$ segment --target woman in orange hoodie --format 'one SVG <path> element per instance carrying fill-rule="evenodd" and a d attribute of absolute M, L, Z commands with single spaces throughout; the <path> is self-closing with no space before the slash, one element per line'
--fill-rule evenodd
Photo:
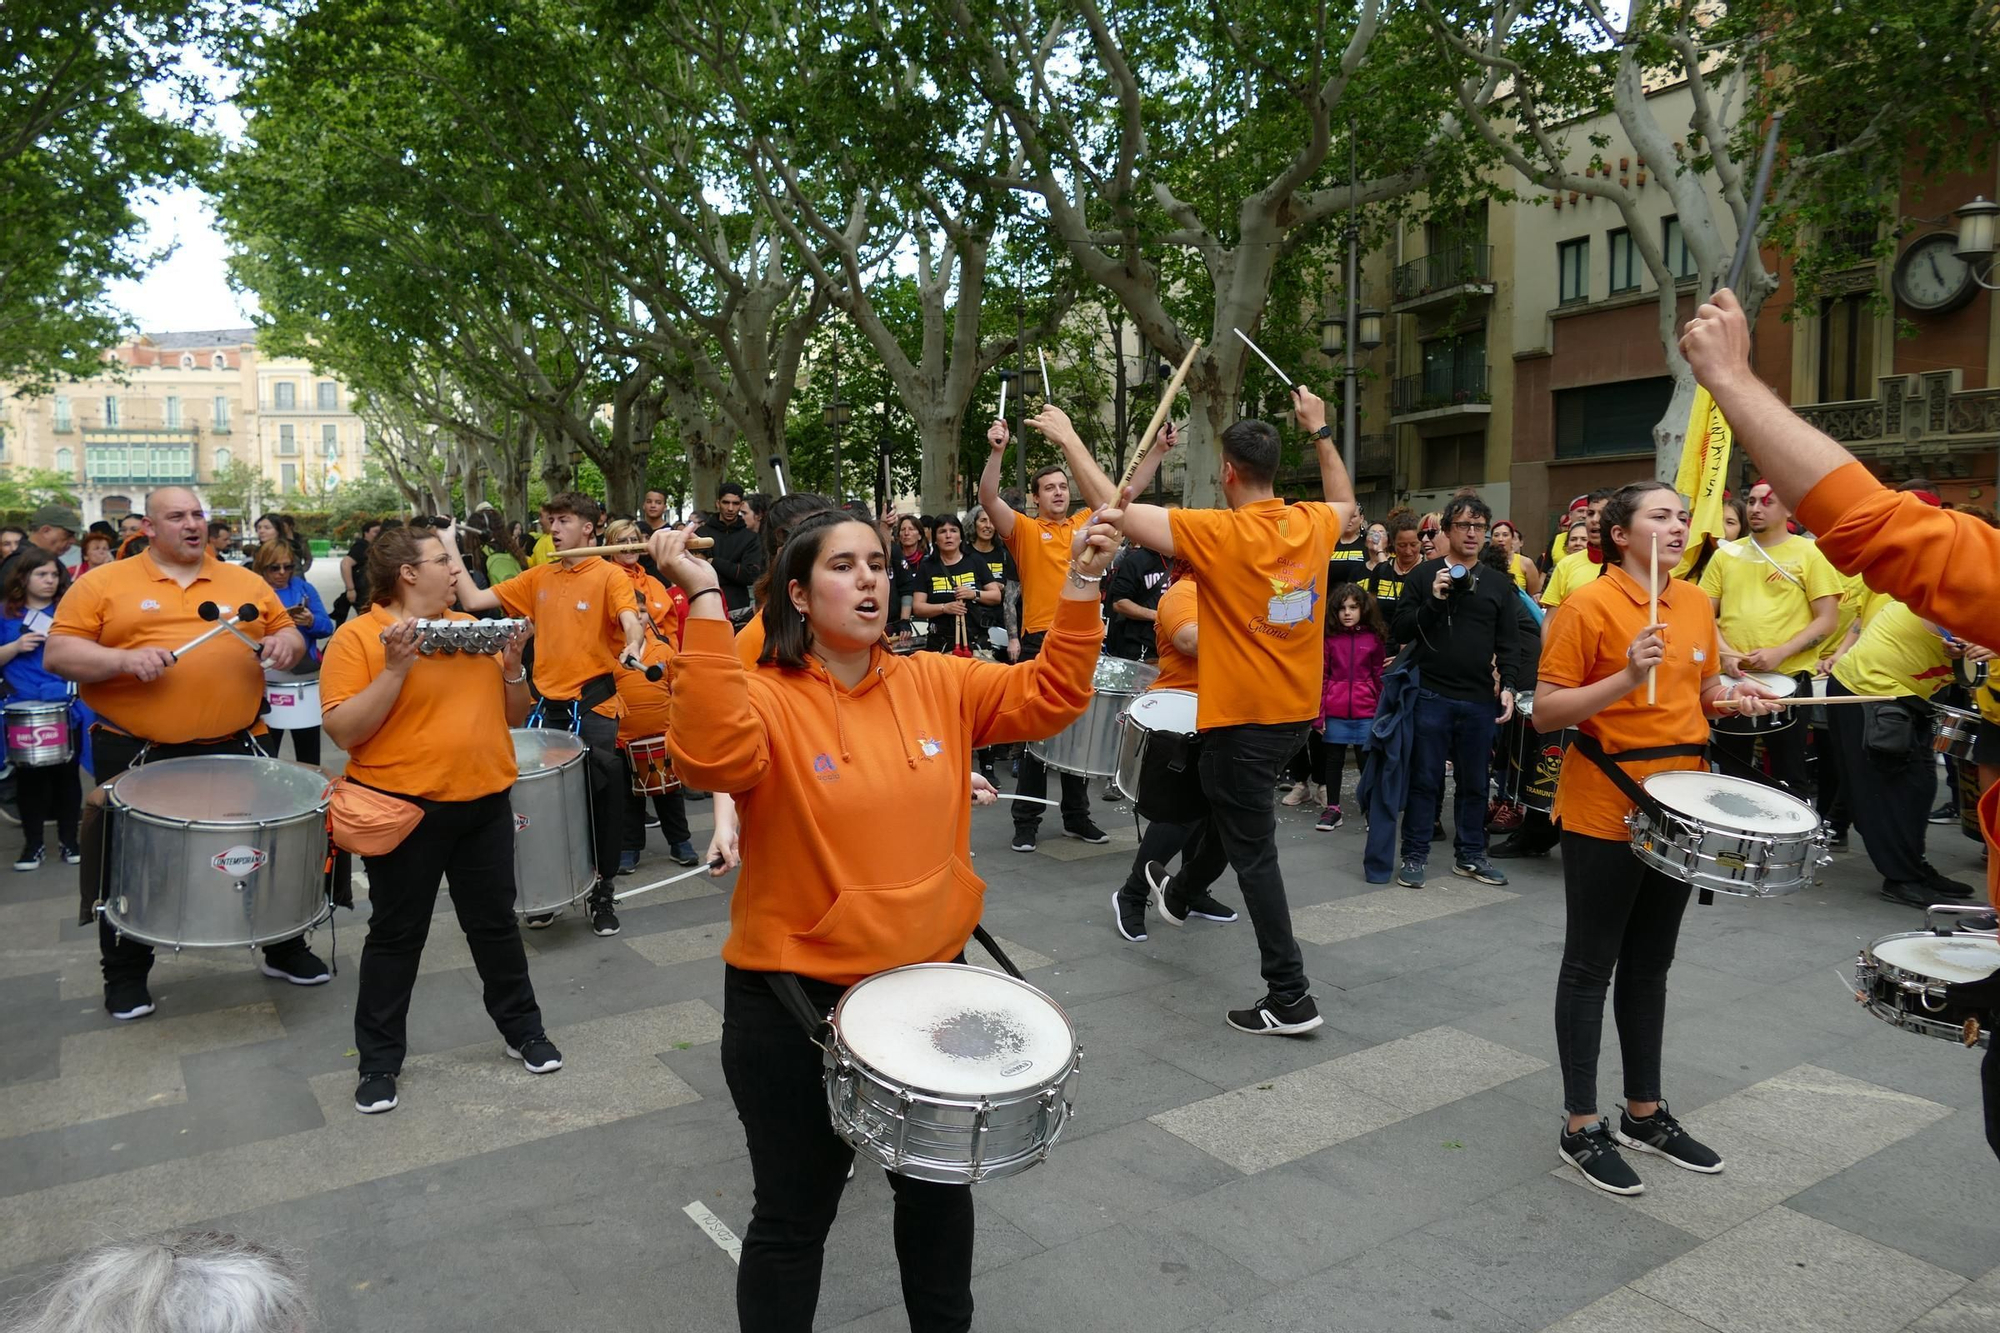
<path fill-rule="evenodd" d="M 809 1330 L 816 1307 L 825 1242 L 854 1155 L 828 1121 L 820 1051 L 778 998 L 769 973 L 794 972 L 819 1010 L 830 1011 L 845 987 L 891 967 L 958 958 L 981 914 L 984 884 L 970 869 L 965 781 L 976 747 L 1052 736 L 1087 708 L 1102 634 L 1098 588 L 1118 537 L 1102 522 L 1081 534 L 1042 655 L 1027 664 L 1001 665 L 944 654 L 892 655 L 879 642 L 892 608 L 887 552 L 877 529 L 839 513 L 801 520 L 780 554 L 762 616 L 767 643 L 756 671 L 738 661 L 713 566 L 686 553 L 684 534 L 665 531 L 649 539 L 656 566 L 689 593 L 690 615 L 682 651 L 674 660 L 669 741 L 684 780 L 735 795 L 742 814 L 741 863 L 726 944 L 722 1066 L 747 1137 L 756 1191 L 736 1286 L 743 1330 Z M 919 1333 L 970 1328 L 973 1215 L 970 1189 L 890 1175 L 896 1198 L 894 1233 L 910 1325 Z M 899 829 L 894 868 L 886 871 L 878 831 L 886 813 Z"/>

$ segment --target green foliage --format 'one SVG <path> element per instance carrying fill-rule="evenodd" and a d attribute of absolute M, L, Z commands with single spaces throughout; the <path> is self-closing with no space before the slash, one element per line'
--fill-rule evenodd
<path fill-rule="evenodd" d="M 255 515 L 249 512 L 264 490 L 262 475 L 255 466 L 241 459 L 232 459 L 230 463 L 217 471 L 203 489 L 212 513 L 225 516 L 240 525 L 254 520 Z"/>
<path fill-rule="evenodd" d="M 68 474 L 45 468 L 11 468 L 0 471 L 0 510 L 27 511 L 43 505 L 59 504 L 75 507 L 78 503 L 74 478 Z"/>

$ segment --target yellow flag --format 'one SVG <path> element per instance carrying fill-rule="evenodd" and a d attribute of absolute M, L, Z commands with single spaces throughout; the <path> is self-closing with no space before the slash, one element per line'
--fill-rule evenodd
<path fill-rule="evenodd" d="M 1683 556 L 1673 574 L 1683 578 L 1700 556 L 1707 536 L 1723 540 L 1723 503 L 1732 443 L 1731 429 L 1706 388 L 1698 386 L 1675 480 L 1676 489 L 1691 501 L 1691 527 Z"/>

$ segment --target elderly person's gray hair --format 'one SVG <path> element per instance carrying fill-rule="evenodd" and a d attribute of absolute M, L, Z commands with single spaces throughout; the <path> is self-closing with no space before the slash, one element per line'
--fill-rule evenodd
<path fill-rule="evenodd" d="M 313 1323 L 301 1269 L 285 1254 L 269 1246 L 222 1233 L 202 1232 L 101 1245 L 77 1257 L 65 1266 L 52 1284 L 30 1300 L 28 1311 L 7 1324 L 8 1333 L 304 1333 Z"/>

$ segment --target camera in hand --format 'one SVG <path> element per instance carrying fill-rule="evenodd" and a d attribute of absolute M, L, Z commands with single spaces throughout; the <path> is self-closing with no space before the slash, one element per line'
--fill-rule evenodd
<path fill-rule="evenodd" d="M 1449 582 L 1447 596 L 1455 596 L 1473 591 L 1477 581 L 1477 569 L 1454 563 L 1448 566 Z"/>

